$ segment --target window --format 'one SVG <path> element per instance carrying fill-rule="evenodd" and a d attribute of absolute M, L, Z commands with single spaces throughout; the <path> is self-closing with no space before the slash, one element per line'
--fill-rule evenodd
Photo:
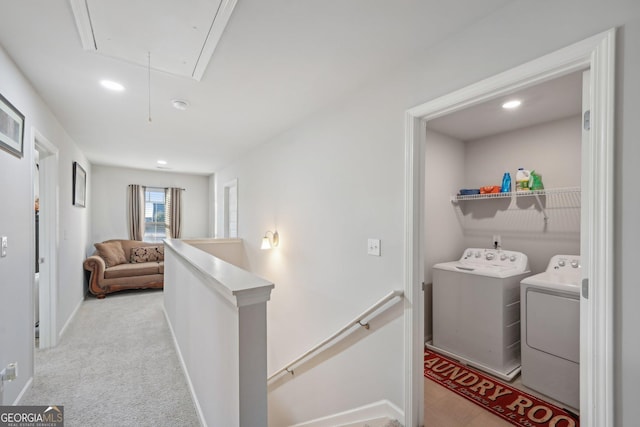
<path fill-rule="evenodd" d="M 145 190 L 145 227 L 143 240 L 147 242 L 160 242 L 167 237 L 165 218 L 166 207 L 165 188 L 159 188 L 147 187 Z"/>

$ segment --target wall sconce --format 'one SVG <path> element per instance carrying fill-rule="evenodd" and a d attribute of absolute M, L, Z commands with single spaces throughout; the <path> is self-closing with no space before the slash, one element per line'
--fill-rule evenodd
<path fill-rule="evenodd" d="M 262 239 L 261 248 L 263 250 L 267 250 L 278 246 L 279 242 L 279 236 L 277 231 L 271 232 L 272 231 L 267 231 Z M 269 233 L 271 233 L 271 237 L 269 237 Z"/>

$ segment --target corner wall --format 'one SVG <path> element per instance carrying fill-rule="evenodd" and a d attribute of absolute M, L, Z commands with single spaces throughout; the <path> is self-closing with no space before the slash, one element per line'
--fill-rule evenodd
<path fill-rule="evenodd" d="M 86 158 L 69 137 L 57 119 L 3 49 L 0 48 L 0 93 L 25 115 L 24 156 L 20 159 L 0 150 L 0 196 L 4 208 L 0 210 L 0 234 L 8 237 L 8 256 L 0 259 L 0 299 L 3 303 L 0 313 L 0 369 L 12 362 L 19 362 L 19 376 L 16 381 L 5 383 L 3 404 L 13 404 L 33 377 L 34 351 L 34 303 L 33 286 L 35 266 L 33 178 L 34 162 L 34 129 L 58 148 L 58 220 L 58 256 L 57 323 L 55 329 L 59 334 L 84 296 L 83 289 L 84 278 L 82 264 L 87 245 L 92 195 L 88 195 L 87 208 L 72 207 L 72 163 L 77 160 L 86 171 L 89 185 L 91 178 L 91 167 Z"/>
<path fill-rule="evenodd" d="M 425 236 L 425 266 L 424 281 L 425 285 L 425 342 L 432 338 L 432 266 L 437 263 L 458 259 L 464 248 L 463 239 L 463 230 L 450 201 L 451 195 L 456 194 L 460 188 L 465 188 L 465 144 L 458 140 L 427 129 L 425 153 L 425 189 L 424 208 L 425 216 L 424 220 Z"/>

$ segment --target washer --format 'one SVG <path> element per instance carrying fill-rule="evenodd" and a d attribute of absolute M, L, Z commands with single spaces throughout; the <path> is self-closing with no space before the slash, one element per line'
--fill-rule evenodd
<path fill-rule="evenodd" d="M 511 381 L 520 371 L 520 281 L 530 274 L 528 258 L 524 253 L 490 249 L 469 248 L 464 251 L 462 257 L 457 261 L 442 263 L 433 266 L 433 341 L 426 346 L 507 381 Z"/>
<path fill-rule="evenodd" d="M 580 290 L 581 274 L 580 255 L 557 255 L 552 257 L 546 271 L 522 280 L 521 285 L 522 384 L 574 408 L 579 408 L 579 385 L 580 327 Z"/>

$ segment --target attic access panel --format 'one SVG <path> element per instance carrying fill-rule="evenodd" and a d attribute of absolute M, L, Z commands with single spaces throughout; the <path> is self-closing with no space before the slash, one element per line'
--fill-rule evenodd
<path fill-rule="evenodd" d="M 201 80 L 203 75 L 229 19 L 237 0 L 70 0 L 76 23 L 84 49 L 146 67 L 151 53 L 151 69 Z"/>

